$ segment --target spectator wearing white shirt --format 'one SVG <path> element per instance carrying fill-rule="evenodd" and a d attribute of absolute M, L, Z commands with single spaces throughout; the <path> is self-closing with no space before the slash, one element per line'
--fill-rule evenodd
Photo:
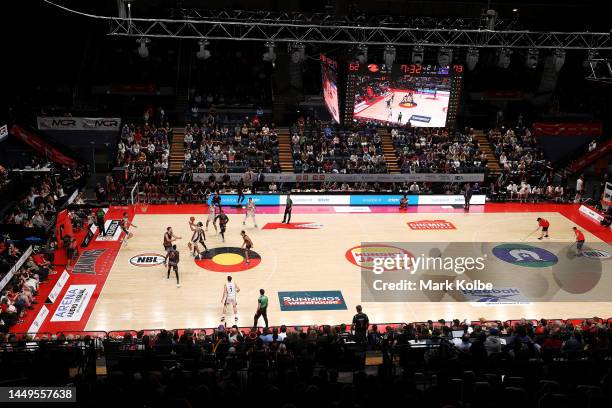
<path fill-rule="evenodd" d="M 580 201 L 583 195 L 584 187 L 584 175 L 580 175 L 576 182 L 576 190 L 575 203 L 581 202 Z"/>
<path fill-rule="evenodd" d="M 410 189 L 409 189 L 411 193 L 415 193 L 418 194 L 420 190 L 419 185 L 415 182 L 413 182 L 410 187 Z"/>
<path fill-rule="evenodd" d="M 516 196 L 518 193 L 518 187 L 512 180 L 509 185 L 508 185 L 506 189 L 507 191 L 510 195 L 510 199 L 513 199 L 515 194 Z"/>

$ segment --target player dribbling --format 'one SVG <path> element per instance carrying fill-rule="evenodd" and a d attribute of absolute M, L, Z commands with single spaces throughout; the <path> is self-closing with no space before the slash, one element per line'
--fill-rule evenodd
<path fill-rule="evenodd" d="M 192 256 L 196 257 L 196 259 L 201 259 L 201 254 L 198 248 L 199 243 L 204 247 L 204 252 L 209 251 L 205 243 L 205 234 L 203 228 L 203 222 L 198 222 L 195 227 L 191 240 L 192 246 Z"/>

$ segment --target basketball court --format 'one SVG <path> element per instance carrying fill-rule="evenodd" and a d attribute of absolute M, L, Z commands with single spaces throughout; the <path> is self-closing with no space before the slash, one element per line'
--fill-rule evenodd
<path fill-rule="evenodd" d="M 401 111 L 402 117 L 402 123 L 408 123 L 408 120 L 412 118 L 413 124 L 426 127 L 442 127 L 446 126 L 447 109 L 449 102 L 449 92 L 445 91 L 438 91 L 435 99 L 433 94 L 414 93 L 413 98 L 413 106 L 402 105 L 401 100 L 409 93 L 401 90 L 393 91 L 394 97 L 391 107 L 392 116 L 390 117 L 386 102 L 391 97 L 391 93 L 385 96 L 358 112 L 356 110 L 354 116 L 358 118 L 369 119 L 392 122 L 398 122 L 398 116 Z"/>
<path fill-rule="evenodd" d="M 210 226 L 206 242 L 211 252 L 204 260 L 196 260 L 190 256 L 187 243 L 191 233 L 188 222 L 190 215 L 205 223 L 207 212 L 205 205 L 163 205 L 133 206 L 134 236 L 125 247 L 121 245 L 122 233 L 113 235 L 108 240 L 95 240 L 84 250 L 56 302 L 48 306 L 48 315 L 43 320 L 41 331 L 52 332 L 71 330 L 103 331 L 133 329 L 186 328 L 216 327 L 220 322 L 222 307 L 221 299 L 226 276 L 230 274 L 240 289 L 238 296 L 238 326 L 251 326 L 260 288 L 265 289 L 269 299 L 268 317 L 272 325 L 336 324 L 351 321 L 356 304 L 362 304 L 372 323 L 404 322 L 443 318 L 492 319 L 505 320 L 523 316 L 529 318 L 564 318 L 606 316 L 612 313 L 612 303 L 591 302 L 579 297 L 577 301 L 500 303 L 487 301 L 453 302 L 451 298 L 433 302 L 362 302 L 361 277 L 366 242 L 427 243 L 489 242 L 504 243 L 518 242 L 536 247 L 543 245 L 535 232 L 537 217 L 545 217 L 551 224 L 549 243 L 570 244 L 575 241 L 571 227 L 578 225 L 585 233 L 587 245 L 606 249 L 612 237 L 611 232 L 582 216 L 574 205 L 489 204 L 472 207 L 471 213 L 449 206 L 415 206 L 402 213 L 395 207 L 369 207 L 295 206 L 290 226 L 280 223 L 284 207 L 259 207 L 257 215 L 258 229 L 254 228 L 250 219 L 243 227 L 243 210 L 226 209 L 230 218 L 224 243 Z M 181 255 L 180 268 L 181 287 L 177 288 L 173 273 L 167 280 L 163 259 L 162 237 L 167 226 L 172 226 L 175 234 L 183 238 L 176 242 Z M 608 257 L 601 261 L 601 276 L 587 295 L 596 291 L 610 293 L 612 286 Z M 243 228 L 254 242 L 251 265 L 244 264 L 240 232 Z M 532 268 L 518 268 L 515 287 L 533 275 Z M 111 208 L 106 219 L 117 218 L 126 208 Z M 324 296 L 326 301 L 313 304 L 301 297 Z M 61 310 L 68 299 L 72 303 L 66 316 Z M 538 269 L 539 274 L 551 274 L 552 268 Z M 228 322 L 233 325 L 233 314 L 229 313 Z M 582 273 L 577 266 L 574 274 Z M 289 299 L 284 305 L 280 299 Z"/>

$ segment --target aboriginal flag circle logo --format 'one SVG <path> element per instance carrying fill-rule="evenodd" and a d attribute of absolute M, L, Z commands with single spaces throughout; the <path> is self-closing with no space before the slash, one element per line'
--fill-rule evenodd
<path fill-rule="evenodd" d="M 251 250 L 249 253 L 249 263 L 247 264 L 245 256 L 245 251 L 243 248 L 233 247 L 222 247 L 208 250 L 207 252 L 201 254 L 201 259 L 195 259 L 195 263 L 200 267 L 207 270 L 215 272 L 239 272 L 248 270 L 257 266 L 261 261 L 261 257 L 258 253 Z"/>
<path fill-rule="evenodd" d="M 533 246 L 520 244 L 503 244 L 494 247 L 492 251 L 495 256 L 503 261 L 519 266 L 537 268 L 548 267 L 554 265 L 559 261 L 556 255 L 545 249 Z"/>
<path fill-rule="evenodd" d="M 407 255 L 410 259 L 414 259 L 414 255 L 405 249 L 385 244 L 369 244 L 371 245 L 357 246 L 352 248 L 347 251 L 345 255 L 346 259 L 351 263 L 363 269 L 372 270 L 374 269 L 374 258 L 396 258 L 397 254 L 401 257 Z"/>

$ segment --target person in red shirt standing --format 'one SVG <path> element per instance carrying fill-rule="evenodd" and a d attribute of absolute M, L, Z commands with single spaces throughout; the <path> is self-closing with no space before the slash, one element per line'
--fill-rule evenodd
<path fill-rule="evenodd" d="M 577 256 L 581 256 L 582 254 L 582 250 L 585 240 L 584 233 L 576 227 L 572 227 L 573 230 L 575 234 L 576 240 L 577 252 Z"/>
<path fill-rule="evenodd" d="M 538 229 L 542 228 L 541 229 L 541 234 L 539 238 L 538 239 L 542 241 L 543 237 L 549 238 L 548 231 L 550 224 L 548 220 L 538 217 L 540 218 L 537 218 L 538 225 Z"/>

